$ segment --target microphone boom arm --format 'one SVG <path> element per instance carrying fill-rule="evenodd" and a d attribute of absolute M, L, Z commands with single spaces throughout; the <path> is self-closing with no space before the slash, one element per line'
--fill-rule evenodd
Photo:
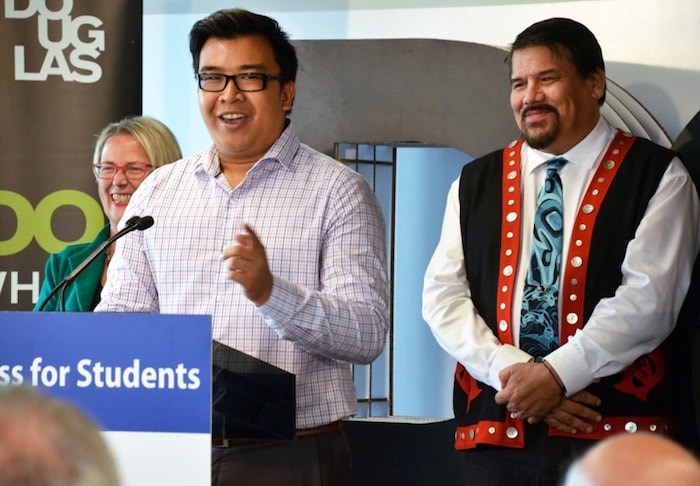
<path fill-rule="evenodd" d="M 49 293 L 36 311 L 42 311 L 46 305 L 50 300 L 59 290 L 64 289 L 71 283 L 87 268 L 115 241 L 128 233 L 137 230 L 143 230 L 153 226 L 153 218 L 149 216 L 140 217 L 135 215 L 127 221 L 126 226 L 109 238 L 96 249 L 69 274 L 60 281 Z M 64 307 L 63 290 L 61 294 L 59 311 L 63 311 Z"/>

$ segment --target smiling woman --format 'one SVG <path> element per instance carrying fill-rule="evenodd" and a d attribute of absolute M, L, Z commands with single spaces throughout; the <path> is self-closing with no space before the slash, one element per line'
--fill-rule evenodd
<path fill-rule="evenodd" d="M 35 309 L 49 311 L 63 310 L 68 311 L 91 311 L 98 304 L 100 292 L 106 280 L 106 271 L 114 248 L 109 248 L 106 255 L 98 257 L 99 265 L 93 265 L 75 280 L 63 303 L 57 295 L 44 305 L 44 301 L 56 284 L 69 274 L 100 245 L 117 232 L 118 225 L 133 193 L 141 183 L 155 168 L 181 158 L 181 152 L 176 139 L 168 127 L 158 120 L 149 117 L 133 116 L 108 125 L 98 135 L 94 151 L 92 168 L 97 182 L 100 201 L 108 222 L 92 242 L 72 245 L 49 257 L 45 267 L 45 277 Z"/>

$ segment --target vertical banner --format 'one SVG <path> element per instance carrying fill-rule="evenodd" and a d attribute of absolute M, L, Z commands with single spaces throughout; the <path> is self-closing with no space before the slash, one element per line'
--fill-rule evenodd
<path fill-rule="evenodd" d="M 97 133 L 108 123 L 129 115 L 141 113 L 142 68 L 142 0 L 1 0 L 3 4 L 0 19 L 0 162 L 0 310 L 30 310 L 38 298 L 44 264 L 49 254 L 59 251 L 68 244 L 91 241 L 106 222 L 97 194 L 95 180 L 91 171 L 92 153 Z"/>

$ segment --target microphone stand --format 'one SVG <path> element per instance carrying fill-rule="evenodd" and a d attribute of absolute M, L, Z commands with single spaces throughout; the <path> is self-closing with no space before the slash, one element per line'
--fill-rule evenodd
<path fill-rule="evenodd" d="M 63 311 L 65 304 L 65 288 L 71 283 L 81 274 L 115 241 L 128 233 L 137 230 L 143 230 L 152 226 L 154 222 L 152 216 L 143 216 L 145 217 L 134 216 L 127 221 L 125 227 L 109 238 L 104 242 L 84 260 L 69 274 L 65 277 L 52 289 L 38 308 L 37 311 L 42 311 L 51 298 L 60 290 L 59 307 L 59 311 Z"/>

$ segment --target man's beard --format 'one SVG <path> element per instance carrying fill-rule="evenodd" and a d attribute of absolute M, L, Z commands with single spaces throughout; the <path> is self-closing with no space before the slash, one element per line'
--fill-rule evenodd
<path fill-rule="evenodd" d="M 560 120 L 558 112 L 553 108 L 547 105 L 540 105 L 536 106 L 530 106 L 520 115 L 524 118 L 528 111 L 545 109 L 554 115 L 554 121 L 549 125 L 547 120 L 538 122 L 528 123 L 524 121 L 521 124 L 521 131 L 525 140 L 530 147 L 538 150 L 546 148 L 554 142 L 560 134 L 561 128 Z"/>

